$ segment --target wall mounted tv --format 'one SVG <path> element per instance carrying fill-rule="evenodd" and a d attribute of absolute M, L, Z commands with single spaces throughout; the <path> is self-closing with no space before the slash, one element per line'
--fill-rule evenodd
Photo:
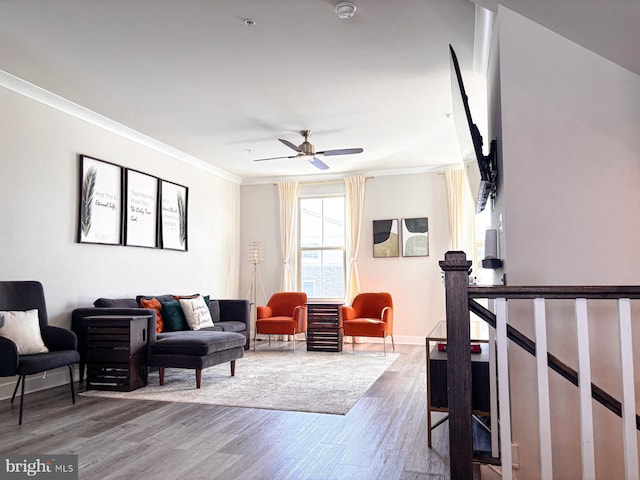
<path fill-rule="evenodd" d="M 453 47 L 449 44 L 451 59 L 451 81 L 453 112 L 453 116 L 463 161 L 472 193 L 476 194 L 476 213 L 482 212 L 486 205 L 488 198 L 495 196 L 497 175 L 496 160 L 496 140 L 491 141 L 490 152 L 486 157 L 483 153 L 483 140 L 478 128 L 472 119 L 468 101 L 456 54 Z"/>

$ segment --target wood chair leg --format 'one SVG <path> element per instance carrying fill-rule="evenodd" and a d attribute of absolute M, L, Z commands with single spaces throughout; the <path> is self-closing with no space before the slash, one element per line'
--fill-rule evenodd
<path fill-rule="evenodd" d="M 395 347 L 393 335 L 391 335 L 392 347 L 393 352 L 395 352 Z"/>
<path fill-rule="evenodd" d="M 71 365 L 68 365 L 69 370 L 70 386 L 72 402 L 75 406 L 75 397 L 74 384 L 73 373 L 73 369 Z"/>
<path fill-rule="evenodd" d="M 231 366 L 231 375 L 232 377 L 236 375 L 235 374 L 236 360 L 233 360 L 230 362 Z"/>
<path fill-rule="evenodd" d="M 202 374 L 202 370 L 200 369 L 196 369 L 196 385 L 197 389 L 200 389 L 201 387 Z"/>
<path fill-rule="evenodd" d="M 383 337 L 383 348 L 384 354 L 386 357 L 386 337 L 387 336 Z"/>
<path fill-rule="evenodd" d="M 159 367 L 159 384 L 160 386 L 164 385 L 164 381 L 165 369 L 164 367 Z"/>

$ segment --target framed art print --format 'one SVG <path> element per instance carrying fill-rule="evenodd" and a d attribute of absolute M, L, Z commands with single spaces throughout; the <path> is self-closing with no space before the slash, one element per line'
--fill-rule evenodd
<path fill-rule="evenodd" d="M 421 257 L 429 255 L 429 245 L 428 218 L 423 217 L 419 218 L 402 219 L 402 253 L 403 257 Z"/>
<path fill-rule="evenodd" d="M 161 234 L 162 248 L 176 250 L 187 251 L 188 247 L 188 236 L 187 232 L 188 222 L 188 188 L 165 180 L 161 180 L 161 220 L 160 224 L 161 230 Z"/>
<path fill-rule="evenodd" d="M 378 258 L 399 257 L 399 246 L 398 223 L 398 219 L 394 219 L 390 220 L 373 220 L 373 257 Z"/>
<path fill-rule="evenodd" d="M 158 178 L 132 169 L 126 169 L 126 204 L 125 213 L 125 245 L 154 248 L 158 247 Z"/>
<path fill-rule="evenodd" d="M 90 243 L 114 245 L 120 245 L 122 241 L 122 167 L 118 165 L 84 155 L 80 155 L 78 221 L 78 230 L 77 239 L 78 243 Z"/>

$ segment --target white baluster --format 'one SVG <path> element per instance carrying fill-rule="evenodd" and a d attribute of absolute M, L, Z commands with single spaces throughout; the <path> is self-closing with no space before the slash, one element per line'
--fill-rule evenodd
<path fill-rule="evenodd" d="M 577 331 L 578 349 L 579 377 L 579 384 L 581 411 L 581 444 L 582 466 L 582 480 L 595 480 L 595 462 L 593 428 L 590 361 L 587 307 L 587 303 L 585 298 L 577 298 L 575 307 Z"/>
<path fill-rule="evenodd" d="M 496 336 L 498 364 L 498 378 L 499 400 L 501 451 L 502 479 L 507 480 L 512 480 L 513 473 L 512 466 L 511 437 L 511 424 L 510 403 L 509 380 L 508 357 L 507 320 L 506 299 L 499 297 L 496 301 Z"/>
<path fill-rule="evenodd" d="M 623 440 L 624 448 L 625 480 L 639 479 L 636 422 L 634 379 L 630 301 L 627 297 L 618 300 L 619 327 L 620 349 L 622 372 L 622 397 Z"/>
<path fill-rule="evenodd" d="M 539 427 L 539 434 L 541 470 L 541 478 L 551 480 L 553 476 L 552 463 L 551 430 L 548 371 L 546 323 L 545 298 L 536 298 L 534 301 L 534 314 L 536 346 L 536 361 L 537 367 L 538 389 Z"/>

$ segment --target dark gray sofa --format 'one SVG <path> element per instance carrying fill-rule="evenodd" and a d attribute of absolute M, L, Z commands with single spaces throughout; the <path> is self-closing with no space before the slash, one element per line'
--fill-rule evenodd
<path fill-rule="evenodd" d="M 80 355 L 79 369 L 80 381 L 83 382 L 86 363 L 86 345 L 87 333 L 84 319 L 91 316 L 106 315 L 149 316 L 148 358 L 150 357 L 151 347 L 157 340 L 183 336 L 188 332 L 183 331 L 163 332 L 156 335 L 156 312 L 152 309 L 140 308 L 137 298 L 112 299 L 100 298 L 94 302 L 94 307 L 77 308 L 72 311 L 71 330 L 76 334 L 78 341 L 78 351 Z M 249 350 L 250 328 L 250 301 L 243 299 L 211 299 L 210 310 L 214 319 L 214 327 L 201 329 L 197 331 L 208 331 L 235 332 L 244 335 L 246 339 L 244 350 Z M 159 295 L 155 296 L 161 302 L 175 299 L 172 295 Z M 216 304 L 219 308 L 219 318 L 217 313 Z M 153 296 L 145 296 L 146 299 Z"/>

